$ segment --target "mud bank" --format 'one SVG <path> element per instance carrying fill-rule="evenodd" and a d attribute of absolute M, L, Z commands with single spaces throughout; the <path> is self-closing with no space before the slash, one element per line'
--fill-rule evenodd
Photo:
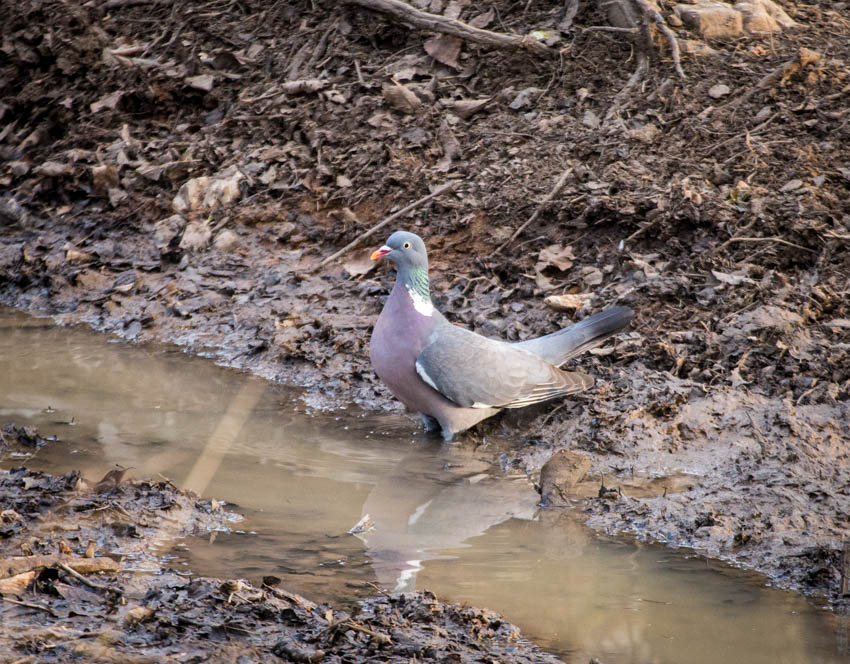
<path fill-rule="evenodd" d="M 271 659 L 296 662 L 407 661 L 472 662 L 481 660 L 524 663 L 561 661 L 522 640 L 517 628 L 490 611 L 443 603 L 427 592 L 369 598 L 348 612 L 321 605 L 276 586 L 280 579 L 268 576 L 259 589 L 243 581 L 197 577 L 169 569 L 163 559 L 168 543 L 190 534 L 200 535 L 230 527 L 240 518 L 214 501 L 203 501 L 164 482 L 126 481 L 115 471 L 98 483 L 84 481 L 76 471 L 60 477 L 20 468 L 0 472 L 0 596 L 0 656 L 5 661 L 65 662 L 69 661 L 140 662 L 214 661 L 265 662 Z"/>
<path fill-rule="evenodd" d="M 842 544 L 850 535 L 850 290 L 850 175 L 847 97 L 850 27 L 841 10 L 779 2 L 798 25 L 779 34 L 710 40 L 715 55 L 685 57 L 688 82 L 677 81 L 664 57 L 652 68 L 644 88 L 607 116 L 630 73 L 628 45 L 608 34 L 573 28 L 560 36 L 566 59 L 560 64 L 464 44 L 457 69 L 436 62 L 425 52 L 426 36 L 358 8 L 292 2 L 270 7 L 249 1 L 227 14 L 214 4 L 111 8 L 24 1 L 11 7 L 2 65 L 2 225 L 0 229 L 0 300 L 68 324 L 82 322 L 132 341 L 165 340 L 274 379 L 306 387 L 311 404 L 328 406 L 353 401 L 372 409 L 397 407 L 370 371 L 366 354 L 369 330 L 393 277 L 365 261 L 368 249 L 356 249 L 322 268 L 319 262 L 393 211 L 450 180 L 457 186 L 397 224 L 421 232 L 430 246 L 437 304 L 452 320 L 493 336 L 517 340 L 542 334 L 611 304 L 628 304 L 639 313 L 632 330 L 577 363 L 598 378 L 598 389 L 579 398 L 497 417 L 463 439 L 503 465 L 536 474 L 558 448 L 579 451 L 590 464 L 583 482 L 562 481 L 561 498 L 588 512 L 591 524 L 687 547 L 762 571 L 778 585 L 839 598 Z M 520 34 L 554 25 L 561 2 L 536 4 L 510 26 Z M 530 227 L 502 251 L 497 251 L 564 175 L 563 186 Z M 574 25 L 601 25 L 605 19 L 584 2 Z M 575 308 L 555 312 L 543 300 L 558 293 L 570 295 Z M 801 65 L 802 46 L 822 56 Z M 510 3 L 497 2 L 501 17 L 511 15 Z M 469 100 L 486 100 L 470 114 Z M 317 83 L 280 87 L 295 80 Z"/>

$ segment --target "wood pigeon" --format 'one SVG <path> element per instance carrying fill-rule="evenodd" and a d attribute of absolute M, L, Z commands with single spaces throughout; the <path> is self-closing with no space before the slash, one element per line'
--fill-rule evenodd
<path fill-rule="evenodd" d="M 371 254 L 373 261 L 386 257 L 397 266 L 397 279 L 372 332 L 370 347 L 371 362 L 377 375 L 408 408 L 419 413 L 428 431 L 440 430 L 445 441 L 505 408 L 517 408 L 585 390 L 594 385 L 594 378 L 582 373 L 564 371 L 558 368 L 571 358 L 598 345 L 628 324 L 635 315 L 628 307 L 613 307 L 549 335 L 521 342 L 510 343 L 485 337 L 450 323 L 434 306 L 430 297 L 427 250 L 422 239 L 413 233 L 396 230 L 385 244 Z"/>

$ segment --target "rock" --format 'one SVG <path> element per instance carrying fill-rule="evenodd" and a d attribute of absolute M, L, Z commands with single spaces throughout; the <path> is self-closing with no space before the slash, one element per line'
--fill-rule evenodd
<path fill-rule="evenodd" d="M 594 129 L 598 129 L 601 124 L 601 119 L 591 110 L 589 109 L 585 111 L 582 120 L 582 124 L 589 128 Z"/>
<path fill-rule="evenodd" d="M 679 40 L 679 45 L 682 52 L 697 57 L 704 57 L 714 55 L 718 52 L 701 40 L 689 39 Z"/>
<path fill-rule="evenodd" d="M 730 94 L 731 90 L 727 85 L 723 84 L 716 84 L 709 89 L 708 94 L 712 99 L 718 99 L 727 95 Z"/>
<path fill-rule="evenodd" d="M 778 32 L 784 28 L 792 28 L 798 24 L 778 5 L 772 0 L 746 0 L 742 2 L 736 2 L 735 7 L 744 17 L 744 29 L 748 32 Z M 752 17 L 757 17 L 754 21 Z"/>
<path fill-rule="evenodd" d="M 661 131 L 659 127 L 653 123 L 648 123 L 642 127 L 628 131 L 628 138 L 648 144 L 653 144 L 661 133 Z"/>
<path fill-rule="evenodd" d="M 540 482 L 541 504 L 545 506 L 563 505 L 568 504 L 568 493 L 574 486 L 584 478 L 592 463 L 588 457 L 576 451 L 565 449 L 561 449 L 556 451 L 541 469 Z"/>
<path fill-rule="evenodd" d="M 742 14 L 729 5 L 723 3 L 703 1 L 696 5 L 676 5 L 674 10 L 686 26 L 697 31 L 705 38 L 727 38 L 741 35 L 743 31 L 743 19 Z"/>
<path fill-rule="evenodd" d="M 532 102 L 532 98 L 538 95 L 543 91 L 539 88 L 533 87 L 528 87 L 519 92 L 510 103 L 509 108 L 513 110 L 520 110 L 529 106 Z"/>
<path fill-rule="evenodd" d="M 171 242 L 183 229 L 185 225 L 185 220 L 181 215 L 176 214 L 159 221 L 154 226 L 154 235 L 155 245 L 161 250 L 165 250 Z"/>
<path fill-rule="evenodd" d="M 775 19 L 769 15 L 764 6 L 759 2 L 738 2 L 733 7 L 742 14 L 744 28 L 747 32 L 754 33 L 770 33 L 782 31 Z"/>
<path fill-rule="evenodd" d="M 207 74 L 203 74 L 201 75 L 193 76 L 185 78 L 184 81 L 188 86 L 205 92 L 210 92 L 216 79 L 211 75 Z"/>
<path fill-rule="evenodd" d="M 203 176 L 191 179 L 184 183 L 180 188 L 172 203 L 173 210 L 180 213 L 198 210 L 211 210 L 231 204 L 241 197 L 240 182 L 246 177 L 235 167 L 230 167 L 215 176 Z"/>
<path fill-rule="evenodd" d="M 239 238 L 236 233 L 229 229 L 223 229 L 216 237 L 213 244 L 215 248 L 221 251 L 228 252 L 232 251 L 240 246 Z"/>
<path fill-rule="evenodd" d="M 192 222 L 187 225 L 180 243 L 180 248 L 189 251 L 197 251 L 203 249 L 209 244 L 212 233 L 208 226 L 200 222 Z"/>

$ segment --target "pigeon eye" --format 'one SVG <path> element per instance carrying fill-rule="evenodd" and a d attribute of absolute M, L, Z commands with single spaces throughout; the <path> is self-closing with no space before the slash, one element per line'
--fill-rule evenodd
<path fill-rule="evenodd" d="M 406 242 L 402 245 L 403 247 L 403 249 L 410 249 L 412 245 L 411 244 L 410 242 Z"/>

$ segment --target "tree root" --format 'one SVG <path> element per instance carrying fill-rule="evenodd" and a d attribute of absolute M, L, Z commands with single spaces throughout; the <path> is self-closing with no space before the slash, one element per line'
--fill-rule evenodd
<path fill-rule="evenodd" d="M 650 59 L 654 54 L 651 29 L 654 24 L 669 43 L 674 66 L 678 75 L 683 80 L 687 79 L 681 65 L 679 44 L 676 37 L 656 8 L 647 0 L 598 0 L 601 7 L 607 10 L 609 21 L 614 27 L 623 31 L 631 32 L 636 55 L 637 67 L 625 85 L 615 97 L 606 115 L 606 121 L 612 120 L 626 104 L 630 95 L 649 71 Z"/>
<path fill-rule="evenodd" d="M 558 53 L 550 49 L 537 39 L 529 35 L 523 36 L 498 33 L 478 28 L 448 17 L 421 11 L 400 0 L 344 0 L 347 2 L 390 15 L 417 28 L 450 35 L 491 47 L 513 49 L 524 49 L 538 55 L 553 57 Z"/>

